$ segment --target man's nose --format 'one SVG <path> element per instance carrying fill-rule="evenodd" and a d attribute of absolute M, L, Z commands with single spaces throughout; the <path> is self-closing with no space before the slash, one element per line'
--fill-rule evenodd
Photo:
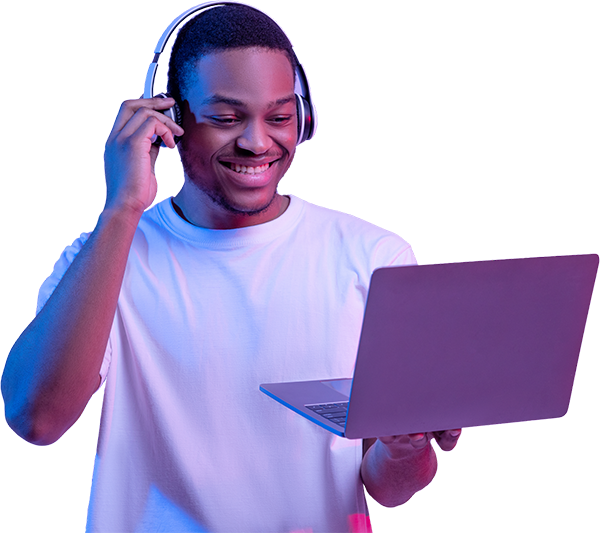
<path fill-rule="evenodd" d="M 273 143 L 272 138 L 268 135 L 267 126 L 261 121 L 257 120 L 249 121 L 243 132 L 237 139 L 237 146 L 242 149 L 257 154 L 261 154 L 267 152 L 271 147 Z"/>

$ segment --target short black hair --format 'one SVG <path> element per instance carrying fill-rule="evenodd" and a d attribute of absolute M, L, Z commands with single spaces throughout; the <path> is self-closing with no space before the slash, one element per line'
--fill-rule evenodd
<path fill-rule="evenodd" d="M 172 49 L 169 65 L 167 90 L 172 97 L 181 103 L 188 88 L 188 83 L 193 80 L 192 73 L 198 61 L 208 54 L 235 48 L 264 48 L 286 52 L 295 73 L 298 62 L 289 39 L 277 24 L 265 14 L 252 7 L 240 4 L 225 4 L 202 12 L 184 25 L 180 30 Z"/>

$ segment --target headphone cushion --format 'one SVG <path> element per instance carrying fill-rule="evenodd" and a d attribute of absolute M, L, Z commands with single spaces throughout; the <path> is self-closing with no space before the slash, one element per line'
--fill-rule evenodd
<path fill-rule="evenodd" d="M 296 93 L 296 102 L 298 122 L 298 134 L 297 145 L 311 138 L 313 133 L 313 121 L 311 105 L 304 97 Z"/>

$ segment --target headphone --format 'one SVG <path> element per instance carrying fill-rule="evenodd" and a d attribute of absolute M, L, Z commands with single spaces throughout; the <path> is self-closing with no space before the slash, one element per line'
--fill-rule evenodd
<path fill-rule="evenodd" d="M 304 69 L 296 58 L 295 87 L 296 105 L 298 121 L 298 130 L 297 145 L 314 137 L 317 125 L 317 114 L 311 99 L 308 81 Z M 161 97 L 166 98 L 170 96 L 166 93 L 161 93 L 154 95 L 154 81 L 158 65 L 159 58 L 164 49 L 168 39 L 180 23 L 195 13 L 226 5 L 246 5 L 235 2 L 207 2 L 191 8 L 175 18 L 163 33 L 158 42 L 154 51 L 154 57 L 148 69 L 145 82 L 143 98 Z M 182 122 L 182 115 L 180 107 L 177 102 L 173 107 L 162 112 L 180 126 Z"/>

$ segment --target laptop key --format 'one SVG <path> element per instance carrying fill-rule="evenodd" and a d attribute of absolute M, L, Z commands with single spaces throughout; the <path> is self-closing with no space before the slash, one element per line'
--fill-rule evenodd
<path fill-rule="evenodd" d="M 333 418 L 337 418 L 341 416 L 345 417 L 346 413 L 345 411 L 338 411 L 340 410 L 333 412 L 328 412 L 320 415 L 323 416 L 325 418 L 331 419 Z"/>
<path fill-rule="evenodd" d="M 337 403 L 309 405 L 304 406 L 317 414 L 318 414 L 329 421 L 334 423 L 344 428 L 346 421 L 348 402 L 341 402 Z"/>
<path fill-rule="evenodd" d="M 337 403 L 319 404 L 309 405 L 305 405 L 308 409 L 315 410 L 319 410 L 342 409 L 347 410 L 348 402 L 341 402 Z"/>

